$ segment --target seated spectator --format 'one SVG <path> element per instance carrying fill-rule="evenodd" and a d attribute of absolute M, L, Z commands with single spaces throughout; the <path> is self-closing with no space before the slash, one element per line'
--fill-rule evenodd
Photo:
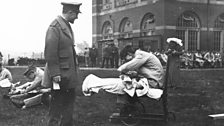
<path fill-rule="evenodd" d="M 204 62 L 205 62 L 203 57 L 200 51 L 196 51 L 198 52 L 195 52 L 194 56 L 195 54 L 195 66 L 199 66 L 197 67 L 202 68 L 204 66 Z"/>
<path fill-rule="evenodd" d="M 205 53 L 204 57 L 205 61 L 205 67 L 209 68 L 214 67 L 215 59 L 215 57 L 213 53 L 209 51 L 210 52 Z"/>
<path fill-rule="evenodd" d="M 185 65 L 186 63 L 186 68 L 193 68 L 194 66 L 193 67 L 194 63 L 193 65 L 194 60 L 194 56 L 191 52 L 187 52 L 186 55 L 186 61 Z"/>
<path fill-rule="evenodd" d="M 218 67 L 222 67 L 222 58 L 220 53 L 219 52 L 215 52 L 214 54 L 215 58 L 215 67 L 217 68 Z"/>
<path fill-rule="evenodd" d="M 46 103 L 47 105 L 50 97 L 50 96 L 48 92 L 50 92 L 50 88 L 44 88 L 41 86 L 41 82 L 43 78 L 44 74 L 44 72 L 41 68 L 37 67 L 35 67 L 32 65 L 33 66 L 29 66 L 27 70 L 24 72 L 24 76 L 30 80 L 33 80 L 30 82 L 26 82 L 25 84 L 18 86 L 13 86 L 10 92 L 8 94 L 12 96 L 10 98 L 12 102 L 16 107 L 25 109 L 25 108 L 40 104 L 46 101 Z"/>
<path fill-rule="evenodd" d="M 180 56 L 180 67 L 182 68 L 186 68 L 187 64 L 187 56 L 185 51 L 183 54 L 183 55 Z"/>

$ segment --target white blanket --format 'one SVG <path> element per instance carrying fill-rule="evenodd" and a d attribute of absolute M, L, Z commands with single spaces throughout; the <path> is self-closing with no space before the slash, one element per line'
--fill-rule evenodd
<path fill-rule="evenodd" d="M 130 88 L 126 88 L 125 81 L 124 81 L 120 78 L 100 78 L 92 74 L 90 74 L 84 79 L 82 87 L 83 94 L 86 96 L 91 96 L 93 92 L 94 93 L 98 93 L 100 89 L 102 89 L 108 92 L 116 94 L 124 94 L 126 93 L 133 97 L 135 93 L 136 93 L 138 97 L 145 95 L 146 95 L 151 98 L 158 99 L 160 98 L 164 90 L 152 88 L 149 87 L 147 79 L 145 78 L 140 79 L 138 82 L 136 80 L 132 80 L 132 82 L 133 86 Z M 137 89 L 136 87 L 136 83 L 140 84 L 143 88 L 144 89 Z"/>
<path fill-rule="evenodd" d="M 92 93 L 98 93 L 100 89 L 102 89 L 108 92 L 118 94 L 125 94 L 124 90 L 123 92 L 124 85 L 122 84 L 122 80 L 119 78 L 100 78 L 92 74 L 91 74 L 87 76 L 83 82 L 82 89 L 84 95 L 87 96 L 91 96 Z"/>

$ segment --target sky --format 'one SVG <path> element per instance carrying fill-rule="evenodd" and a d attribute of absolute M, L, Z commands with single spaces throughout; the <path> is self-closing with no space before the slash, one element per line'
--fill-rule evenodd
<path fill-rule="evenodd" d="M 1 17 L 0 24 L 0 50 L 5 58 L 14 58 L 20 56 L 29 56 L 32 52 L 37 53 L 43 52 L 44 50 L 45 41 L 44 41 L 47 29 L 49 25 L 56 17 L 62 13 L 62 5 L 60 4 L 63 0 L 5 0 L 1 1 L 0 8 L 0 13 Z M 74 1 L 83 3 L 80 9 L 82 13 L 78 15 L 78 19 L 71 25 L 74 32 L 75 42 L 78 43 L 85 41 L 91 45 L 92 41 L 92 0 L 73 0 Z"/>

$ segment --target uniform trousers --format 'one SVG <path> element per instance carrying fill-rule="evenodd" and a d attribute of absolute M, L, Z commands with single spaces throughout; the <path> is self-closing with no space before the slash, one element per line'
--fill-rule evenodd
<path fill-rule="evenodd" d="M 52 90 L 51 93 L 52 96 L 49 108 L 49 115 L 48 126 L 73 126 L 73 115 L 74 109 L 73 111 L 74 106 L 75 96 L 75 88 L 71 88 L 73 89 L 59 90 Z"/>

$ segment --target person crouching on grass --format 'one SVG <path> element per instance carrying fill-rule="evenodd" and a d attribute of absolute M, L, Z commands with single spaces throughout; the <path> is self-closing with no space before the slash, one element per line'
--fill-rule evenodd
<path fill-rule="evenodd" d="M 9 92 L 10 98 L 12 102 L 16 107 L 24 109 L 28 107 L 29 107 L 43 103 L 47 105 L 48 105 L 48 101 L 50 100 L 50 96 L 48 92 L 50 92 L 51 89 L 42 87 L 41 84 L 44 75 L 44 71 L 40 68 L 32 65 L 28 67 L 28 69 L 24 72 L 24 76 L 28 79 L 32 81 L 30 82 L 26 82 L 25 84 L 18 86 L 12 87 L 11 91 Z"/>

